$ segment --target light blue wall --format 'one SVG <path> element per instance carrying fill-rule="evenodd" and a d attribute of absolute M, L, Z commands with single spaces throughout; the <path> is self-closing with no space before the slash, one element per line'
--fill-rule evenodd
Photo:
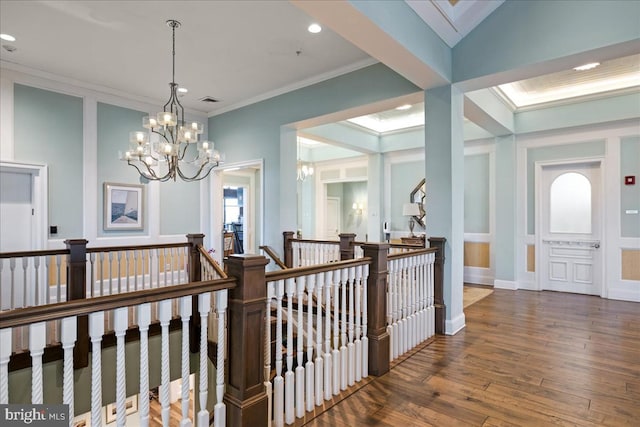
<path fill-rule="evenodd" d="M 596 1 L 557 0 L 551 1 L 525 1 L 507 0 L 452 49 L 453 70 L 453 82 L 460 82 L 480 78 L 488 75 L 526 68 L 533 64 L 542 63 L 612 45 L 627 43 L 636 43 L 640 35 L 640 26 L 638 20 L 640 13 L 640 2 L 624 0 Z M 565 60 L 563 69 L 567 68 Z"/>
<path fill-rule="evenodd" d="M 495 255 L 495 280 L 514 281 L 516 278 L 516 244 L 517 240 L 516 227 L 516 180 L 517 176 L 516 167 L 517 163 L 516 156 L 516 140 L 514 135 L 496 138 L 495 171 L 495 243 L 492 249 Z"/>
<path fill-rule="evenodd" d="M 164 235 L 197 233 L 201 232 L 200 225 L 200 185 L 196 182 L 187 182 L 179 180 L 175 182 L 171 181 L 160 184 L 160 234 Z"/>
<path fill-rule="evenodd" d="M 14 155 L 16 161 L 30 163 L 48 165 L 48 183 L 49 225 L 58 225 L 58 234 L 50 237 L 65 239 L 83 237 L 83 99 L 22 85 L 14 84 Z"/>
<path fill-rule="evenodd" d="M 464 194 L 465 198 L 464 202 L 465 210 L 464 216 L 465 222 L 465 233 L 490 233 L 490 209 L 489 205 L 490 175 L 490 171 L 489 154 L 465 155 L 465 190 Z"/>
<path fill-rule="evenodd" d="M 527 152 L 527 234 L 535 234 L 535 179 L 534 174 L 536 161 L 544 161 L 568 159 L 595 156 L 603 156 L 605 153 L 605 144 L 603 140 L 595 140 L 586 142 L 528 149 Z"/>
<path fill-rule="evenodd" d="M 390 181 L 390 226 L 392 231 L 409 231 L 408 223 L 408 219 L 402 215 L 403 203 L 410 203 L 410 195 L 413 190 L 420 182 L 425 177 L 424 172 L 424 160 L 391 164 L 390 171 L 390 176 L 386 178 Z M 423 233 L 425 229 L 416 223 L 414 229 L 414 233 Z"/>
<path fill-rule="evenodd" d="M 637 119 L 640 115 L 640 93 L 627 94 L 569 104 L 537 109 L 515 113 L 515 123 L 516 133 L 520 134 L 524 133 L 596 124 L 629 119 Z"/>
<path fill-rule="evenodd" d="M 343 185 L 343 223 L 342 232 L 356 234 L 356 241 L 365 241 L 367 237 L 367 211 L 368 207 L 367 194 L 367 182 L 345 182 Z M 359 216 L 353 209 L 353 202 L 357 203 L 359 202 L 364 204 L 364 210 Z"/>
<path fill-rule="evenodd" d="M 124 161 L 119 160 L 119 152 L 126 150 L 129 145 L 129 132 L 138 130 L 142 130 L 142 118 L 148 114 L 146 113 L 104 103 L 97 103 L 97 183 L 98 221 L 98 236 L 115 235 L 147 235 L 149 228 L 149 215 L 158 215 L 149 212 L 148 185 L 145 185 L 145 194 L 143 220 L 144 229 L 137 231 L 107 231 L 103 229 L 104 223 L 103 214 L 104 210 L 103 183 L 130 184 L 140 184 L 140 176 L 136 170 Z"/>
<path fill-rule="evenodd" d="M 265 166 L 265 244 L 277 247 L 281 247 L 282 235 L 279 225 L 281 221 L 281 211 L 296 206 L 296 190 L 280 195 L 280 168 L 290 168 L 295 173 L 295 155 L 289 159 L 293 162 L 289 165 L 280 165 L 280 150 L 281 126 L 310 118 L 415 92 L 418 88 L 382 64 L 376 64 L 371 66 L 254 104 L 216 116 L 209 118 L 209 138 L 214 140 L 218 149 L 225 153 L 227 162 L 236 162 L 263 157 Z M 291 150 L 295 151 L 295 139 L 291 139 Z"/>
<path fill-rule="evenodd" d="M 636 238 L 640 237 L 640 214 L 625 214 L 625 210 L 640 210 L 640 136 L 621 138 L 620 154 L 621 210 L 621 237 L 632 237 Z M 635 185 L 624 185 L 624 176 L 635 176 L 636 181 Z"/>

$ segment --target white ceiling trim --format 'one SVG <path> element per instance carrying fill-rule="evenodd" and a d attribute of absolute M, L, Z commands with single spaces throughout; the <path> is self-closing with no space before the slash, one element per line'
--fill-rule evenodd
<path fill-rule="evenodd" d="M 407 4 L 411 7 L 426 24 L 430 26 L 449 47 L 453 47 L 504 2 L 504 0 L 468 0 L 460 1 L 454 6 L 447 0 L 405 0 Z"/>
<path fill-rule="evenodd" d="M 223 108 L 213 110 L 208 113 L 208 117 L 212 117 L 221 114 L 237 109 L 277 96 L 315 84 L 361 69 L 380 62 L 373 58 L 366 59 L 326 73 L 314 76 L 309 78 L 268 92 L 242 101 Z"/>

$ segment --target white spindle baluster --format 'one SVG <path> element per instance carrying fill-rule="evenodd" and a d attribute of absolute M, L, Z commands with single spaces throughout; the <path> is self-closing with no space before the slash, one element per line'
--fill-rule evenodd
<path fill-rule="evenodd" d="M 89 330 L 92 346 L 91 381 L 91 423 L 92 427 L 100 427 L 102 424 L 102 385 L 101 362 L 101 343 L 104 332 L 104 312 L 89 313 Z"/>
<path fill-rule="evenodd" d="M 163 258 L 163 263 L 162 267 L 164 274 L 164 281 L 163 286 L 167 286 L 168 283 L 167 278 L 168 274 L 167 269 L 168 262 L 167 264 L 167 248 L 162 248 Z"/>
<path fill-rule="evenodd" d="M 45 286 L 45 290 L 46 294 L 45 299 L 45 304 L 49 304 L 52 303 L 50 289 L 49 275 L 50 269 L 50 257 L 48 256 L 44 256 L 44 268 Z M 2 271 L 2 261 L 4 260 L 0 260 L 0 275 Z"/>
<path fill-rule="evenodd" d="M 10 297 L 11 304 L 10 309 L 18 308 L 16 303 L 15 280 L 15 272 L 16 262 L 15 258 L 10 258 L 9 262 L 10 272 L 10 277 L 11 277 L 10 281 L 11 299 Z"/>
<path fill-rule="evenodd" d="M 271 302 L 275 293 L 275 286 L 274 282 L 267 282 L 267 289 L 265 322 L 264 353 L 264 360 L 263 369 L 265 390 L 267 397 L 268 404 L 267 409 L 268 414 L 267 419 L 267 425 L 271 426 L 272 414 L 273 384 L 270 379 L 271 363 Z"/>
<path fill-rule="evenodd" d="M 389 282 L 388 291 L 389 297 L 388 320 L 388 332 L 390 336 L 390 361 L 394 360 L 397 356 L 398 340 L 398 335 L 396 319 L 397 319 L 397 283 L 396 276 L 397 260 L 392 260 L 388 262 L 389 266 Z"/>
<path fill-rule="evenodd" d="M 211 307 L 211 293 L 207 292 L 202 294 L 198 295 L 198 308 L 200 316 L 200 324 L 199 375 L 199 403 L 200 409 L 197 415 L 197 420 L 196 425 L 199 427 L 209 426 L 209 411 L 207 410 L 208 386 L 208 318 Z"/>
<path fill-rule="evenodd" d="M 134 268 L 134 288 L 137 290 L 139 288 L 138 281 L 138 252 L 134 248 L 133 252 Z M 142 254 L 140 256 L 142 259 Z"/>
<path fill-rule="evenodd" d="M 161 373 L 160 396 L 162 422 L 164 427 L 169 427 L 170 419 L 170 402 L 169 391 L 170 375 L 169 352 L 169 324 L 171 317 L 172 300 L 163 300 L 158 303 L 158 315 L 161 327 Z"/>
<path fill-rule="evenodd" d="M 300 418 L 304 416 L 305 411 L 304 404 L 305 380 L 303 361 L 303 343 L 304 339 L 303 328 L 303 320 L 304 304 L 303 295 L 305 288 L 306 280 L 304 276 L 297 278 L 297 308 L 298 314 L 297 337 L 297 365 L 295 371 L 295 379 L 296 385 L 295 389 L 296 397 L 295 407 L 296 411 L 296 417 Z"/>
<path fill-rule="evenodd" d="M 115 254 L 116 262 L 117 282 L 118 294 L 122 293 L 122 278 L 121 265 L 121 261 L 122 251 L 116 251 L 116 256 Z M 113 271 L 113 266 L 112 264 L 110 270 Z M 127 291 L 129 290 L 127 286 Z"/>
<path fill-rule="evenodd" d="M 73 427 L 74 409 L 74 380 L 73 357 L 73 350 L 75 342 L 77 338 L 77 318 L 74 316 L 61 319 L 61 341 L 63 352 L 63 404 L 69 405 L 69 426 Z"/>
<path fill-rule="evenodd" d="M 276 426 L 280 427 L 284 425 L 284 380 L 282 376 L 282 348 L 283 344 L 282 335 L 282 299 L 284 292 L 284 280 L 279 280 L 276 284 L 275 294 L 276 298 L 276 334 L 275 357 L 275 363 L 276 375 L 274 379 L 274 421 Z"/>
<path fill-rule="evenodd" d="M 362 266 L 357 266 L 355 270 L 355 338 L 354 342 L 355 348 L 355 382 L 360 381 L 362 377 L 362 353 L 361 330 L 361 283 L 363 279 L 362 276 Z"/>
<path fill-rule="evenodd" d="M 322 304 L 323 289 L 324 283 L 324 273 L 318 273 L 316 276 L 316 311 L 317 315 L 315 337 L 316 350 L 315 367 L 315 405 L 321 405 L 323 400 L 323 373 L 324 365 L 322 345 L 323 344 L 322 323 L 322 313 L 323 309 Z"/>
<path fill-rule="evenodd" d="M 140 335 L 140 374 L 139 405 L 140 423 L 141 427 L 148 427 L 149 423 L 149 370 L 148 347 L 148 332 L 151 319 L 151 307 L 150 303 L 145 303 L 137 306 L 137 319 Z"/>
<path fill-rule="evenodd" d="M 287 305 L 287 348 L 286 346 L 287 356 L 286 360 L 287 364 L 287 368 L 284 379 L 285 383 L 285 422 L 288 424 L 292 424 L 295 419 L 294 407 L 295 399 L 295 379 L 293 371 L 293 328 L 294 324 L 293 319 L 293 300 L 295 289 L 295 279 L 291 278 L 286 279 Z"/>
<path fill-rule="evenodd" d="M 181 427 L 190 427 L 192 423 L 189 417 L 189 408 L 190 400 L 189 391 L 190 387 L 189 374 L 189 323 L 192 313 L 192 296 L 185 296 L 180 298 L 180 312 L 182 323 L 182 343 L 181 368 L 182 394 L 181 398 L 182 402 L 182 418 L 180 424 Z"/>
<path fill-rule="evenodd" d="M 414 289 L 415 283 L 415 256 L 406 259 L 407 267 L 407 272 L 406 276 L 407 284 L 407 299 L 408 325 L 407 342 L 406 349 L 407 351 L 415 346 L 415 331 L 416 327 L 415 322 L 415 307 L 414 303 L 415 299 Z"/>
<path fill-rule="evenodd" d="M 429 294 L 429 306 L 430 314 L 429 318 L 430 326 L 430 336 L 435 335 L 435 317 L 434 294 L 434 271 L 435 257 L 435 253 L 432 253 L 430 258 L 428 286 Z"/>
<path fill-rule="evenodd" d="M 103 253 L 99 253 L 99 270 L 98 275 L 99 273 L 100 291 L 100 295 L 105 295 L 104 280 L 103 267 L 104 269 L 104 258 L 105 254 L 102 252 Z"/>
<path fill-rule="evenodd" d="M 91 297 L 93 297 L 97 296 L 95 287 L 96 283 L 95 276 L 95 253 L 90 253 L 89 255 L 90 267 L 90 271 L 88 279 L 89 281 L 89 286 L 91 293 L 90 292 Z"/>
<path fill-rule="evenodd" d="M 368 377 L 368 331 L 367 327 L 368 323 L 368 288 L 369 266 L 367 263 L 363 268 L 362 297 L 363 304 L 362 309 L 362 377 L 364 378 Z"/>
<path fill-rule="evenodd" d="M 332 363 L 333 372 L 332 373 L 332 382 L 331 380 L 333 394 L 336 395 L 340 392 L 340 380 L 341 364 L 339 348 L 340 344 L 339 339 L 340 315 L 340 270 L 335 270 L 333 273 L 333 316 L 334 320 L 333 327 Z"/>
<path fill-rule="evenodd" d="M 331 344 L 331 291 L 333 274 L 330 272 L 325 273 L 325 281 L 324 285 L 325 293 L 324 297 L 325 301 L 324 305 L 325 309 L 325 323 L 324 352 L 323 356 L 324 360 L 324 396 L 325 400 L 330 400 L 332 396 L 332 391 L 331 380 L 333 369 L 332 365 Z"/>
<path fill-rule="evenodd" d="M 341 311 L 340 316 L 342 320 L 341 336 L 340 357 L 341 374 L 340 385 L 341 390 L 346 390 L 347 386 L 348 370 L 347 334 L 348 322 L 347 317 L 347 298 L 348 276 L 348 269 L 341 269 L 341 287 L 342 291 L 341 298 Z"/>
<path fill-rule="evenodd" d="M 226 406 L 223 402 L 224 388 L 225 381 L 224 376 L 224 360 L 225 350 L 226 328 L 227 290 L 216 291 L 216 310 L 218 317 L 218 334 L 217 338 L 218 342 L 217 353 L 216 386 L 216 404 L 214 408 L 214 427 L 224 427 L 226 424 Z"/>
<path fill-rule="evenodd" d="M 125 359 L 125 336 L 128 325 L 128 307 L 117 308 L 113 310 L 115 337 L 116 335 L 116 422 L 118 427 L 126 425 L 126 370 Z"/>
<path fill-rule="evenodd" d="M 22 281 L 23 287 L 23 291 L 22 295 L 23 301 L 22 307 L 26 307 L 35 305 L 33 300 L 33 296 L 30 288 L 29 290 L 27 277 L 29 258 L 27 257 L 22 257 L 22 274 L 23 278 Z"/>
<path fill-rule="evenodd" d="M 40 264 L 40 257 L 35 255 L 34 260 L 34 266 L 35 284 L 34 289 L 35 287 L 35 303 L 34 305 L 38 306 L 44 304 L 43 300 L 42 302 L 43 294 L 42 290 L 40 287 L 40 282 L 39 278 L 40 274 L 39 270 Z"/>
<path fill-rule="evenodd" d="M 43 404 L 43 382 L 42 359 L 46 342 L 46 323 L 43 322 L 29 324 L 29 348 L 32 360 L 32 385 L 31 404 Z"/>
<path fill-rule="evenodd" d="M 313 360 L 314 346 L 313 323 L 313 294 L 315 286 L 315 275 L 309 275 L 307 278 L 307 332 L 306 340 L 307 348 L 307 362 L 305 366 L 306 404 L 306 410 L 309 411 L 313 410 L 314 402 L 314 364 Z"/>
<path fill-rule="evenodd" d="M 107 265 L 108 271 L 109 290 L 109 294 L 112 295 L 114 294 L 113 281 L 112 267 L 113 265 L 113 252 L 108 252 L 108 267 Z"/>
<path fill-rule="evenodd" d="M 8 366 L 12 350 L 12 329 L 8 328 L 0 330 L 0 340 L 3 344 L 0 348 L 0 404 L 8 404 Z"/>
<path fill-rule="evenodd" d="M 349 290 L 348 321 L 348 342 L 347 346 L 348 358 L 348 383 L 350 386 L 355 384 L 355 358 L 354 335 L 355 314 L 354 306 L 354 302 L 355 268 L 351 267 L 348 269 L 349 275 Z"/>

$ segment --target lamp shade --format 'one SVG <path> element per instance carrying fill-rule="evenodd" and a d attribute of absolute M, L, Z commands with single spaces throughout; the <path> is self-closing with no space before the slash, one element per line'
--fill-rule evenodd
<path fill-rule="evenodd" d="M 405 216 L 420 216 L 421 214 L 418 204 L 414 203 L 406 203 L 404 204 L 403 205 L 403 211 L 402 215 Z"/>

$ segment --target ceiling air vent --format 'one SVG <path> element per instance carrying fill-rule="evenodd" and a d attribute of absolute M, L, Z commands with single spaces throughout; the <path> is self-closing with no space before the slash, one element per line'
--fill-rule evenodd
<path fill-rule="evenodd" d="M 200 98 L 200 101 L 205 102 L 211 103 L 215 103 L 219 102 L 219 100 L 214 98 L 210 96 L 206 96 L 202 98 Z"/>

